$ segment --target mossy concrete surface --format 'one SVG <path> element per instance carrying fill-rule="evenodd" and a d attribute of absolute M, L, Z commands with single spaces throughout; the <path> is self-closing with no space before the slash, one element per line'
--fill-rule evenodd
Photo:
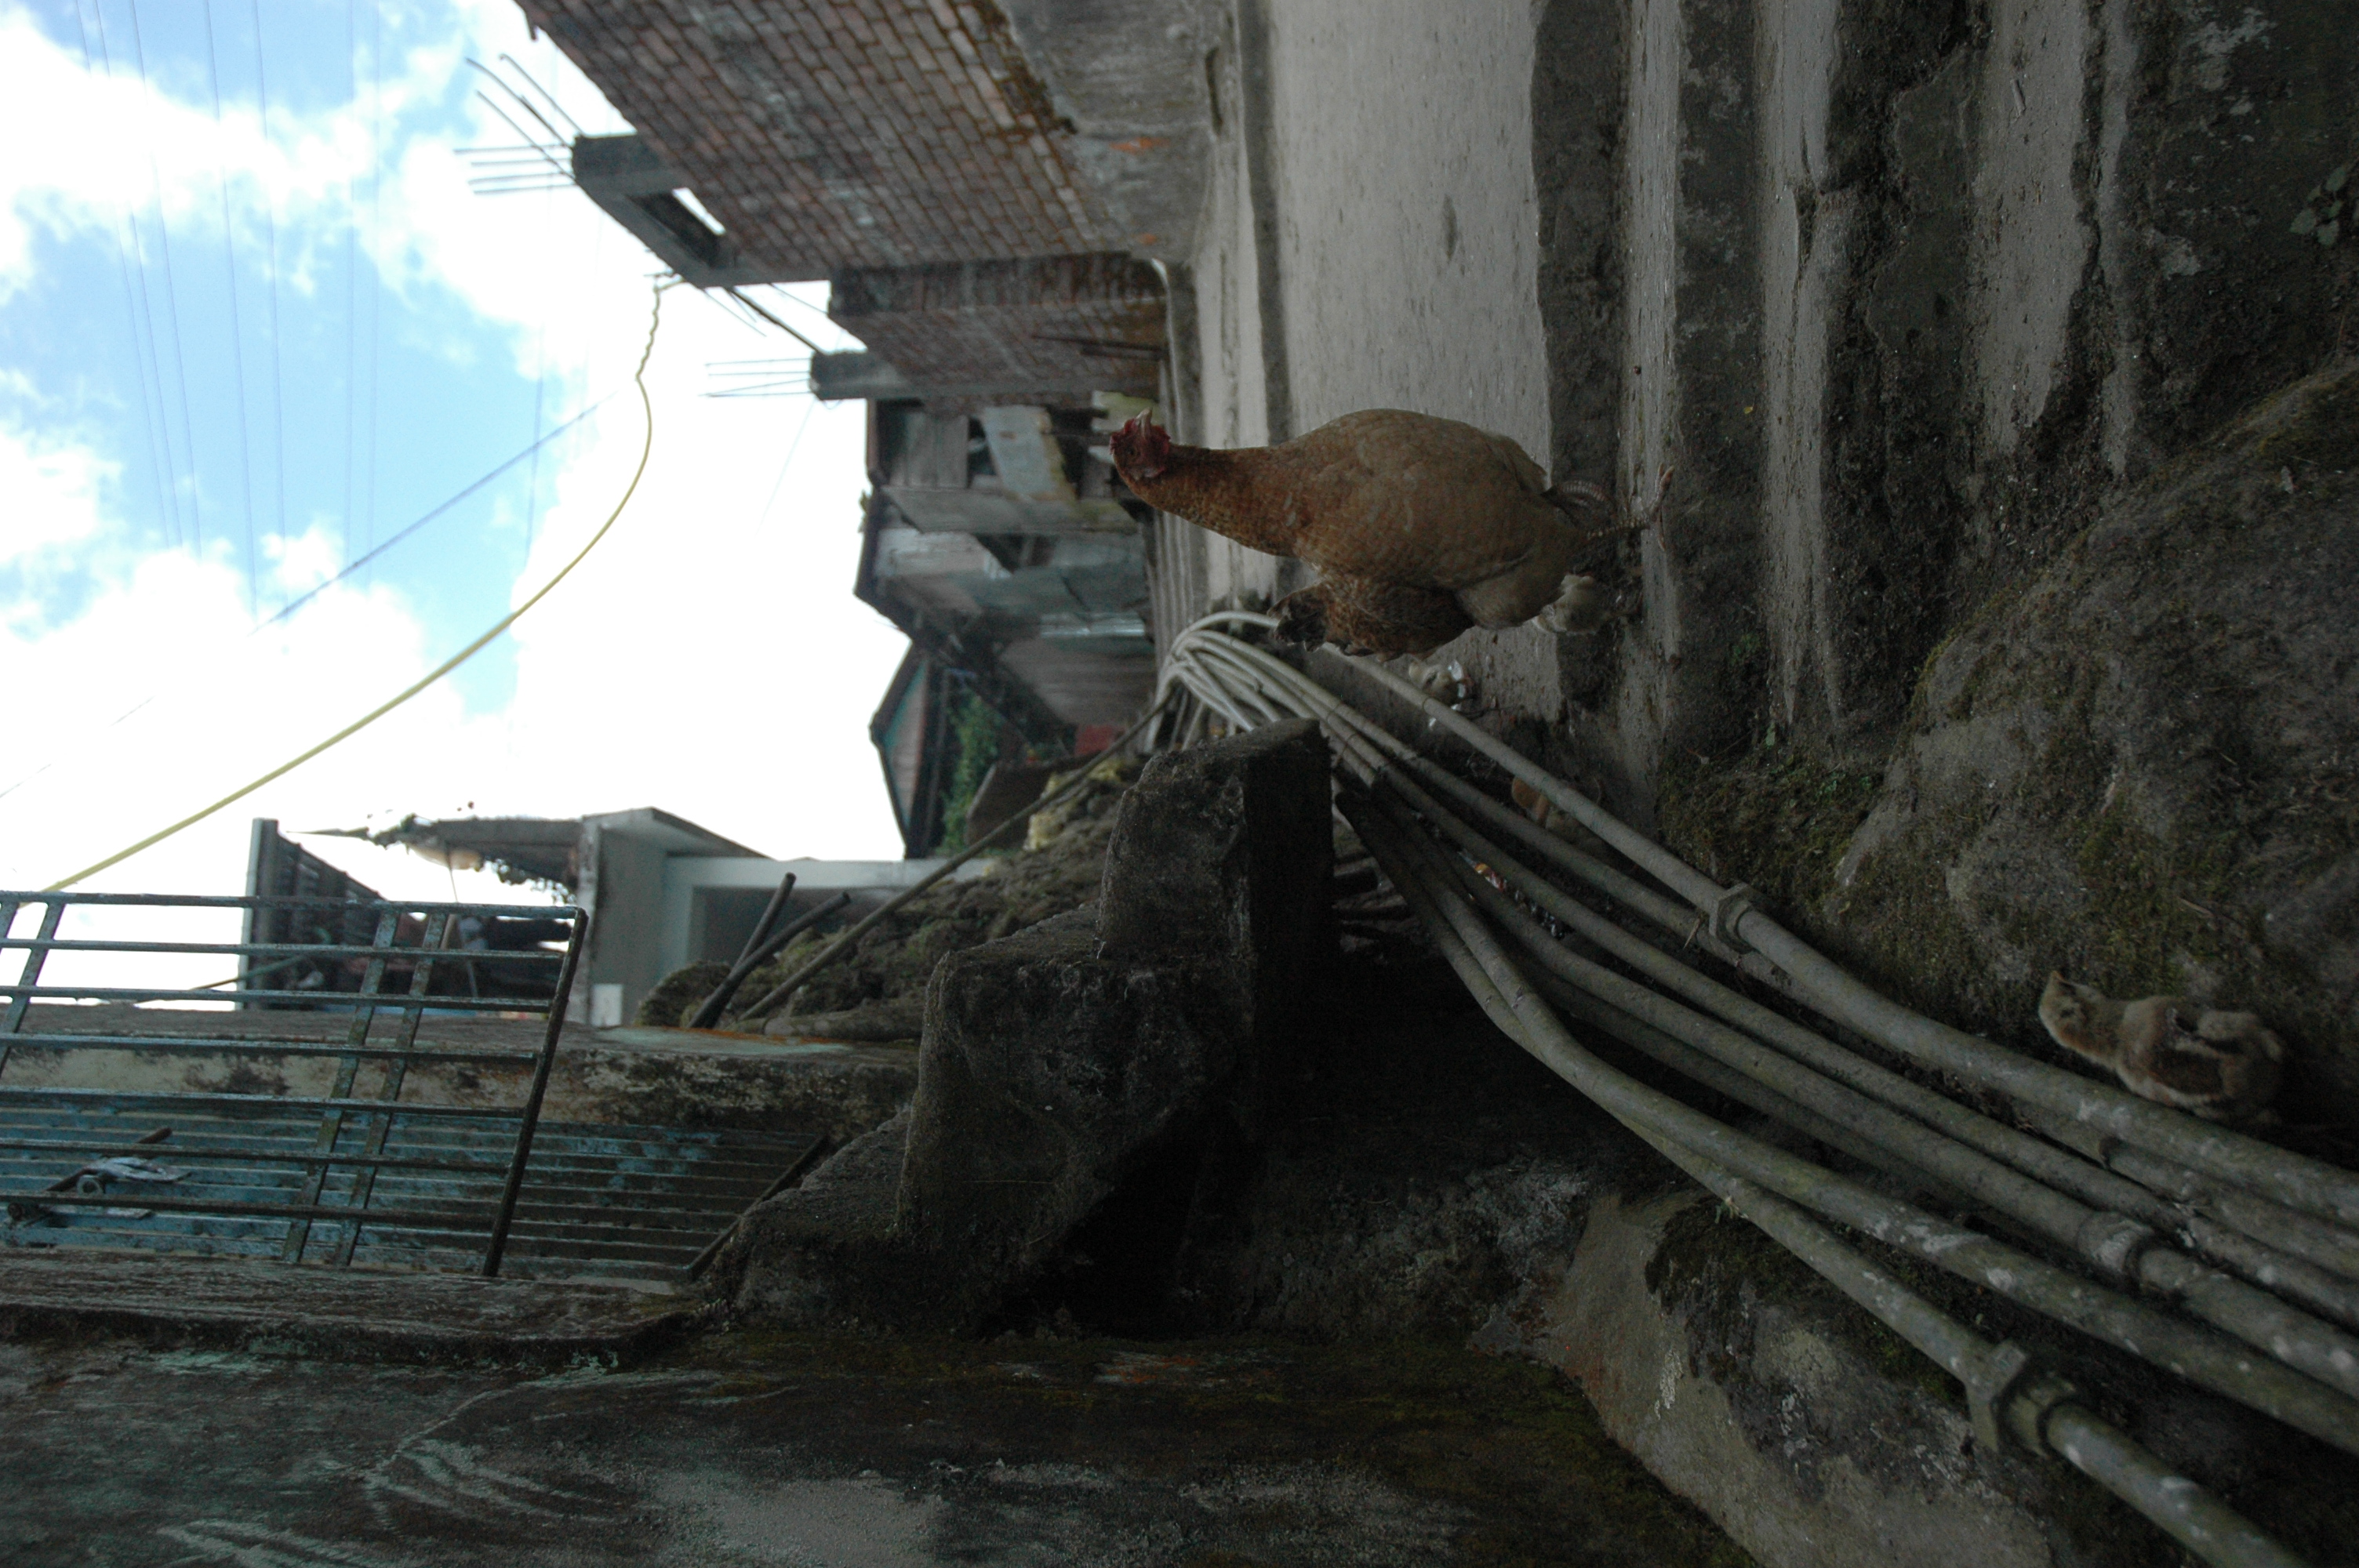
<path fill-rule="evenodd" d="M 2076 1568 L 2178 1568 L 2177 1550 L 2158 1531 L 2060 1460 L 1975 1450 L 1955 1381 L 1751 1225 L 1711 1201 L 1644 1144 L 1491 1028 L 1437 957 L 1407 941 L 1361 948 L 1321 988 L 1322 1019 L 1287 1120 L 1242 1188 L 1200 1208 L 1180 1256 L 1160 1329 L 1279 1331 L 1329 1342 L 1452 1341 L 1547 1363 L 1577 1380 L 1612 1436 L 1765 1563 L 2033 1564 Z M 1879 1264 L 1981 1334 L 2022 1344 L 2081 1388 L 2095 1409 L 2319 1563 L 2338 1562 L 2359 1531 L 2359 1473 L 2346 1457 L 1903 1256 L 1878 1252 Z M 1086 1227 L 1029 1320 L 1103 1324 L 1121 1262 L 1112 1228 Z M 1775 1141 L 1777 1130 L 1664 1076 L 1658 1085 Z"/>
<path fill-rule="evenodd" d="M 928 989 L 917 1088 L 904 1132 L 856 1142 L 804 1190 L 787 1191 L 754 1211 L 715 1275 L 739 1308 L 792 1326 L 829 1326 L 854 1314 L 903 1328 L 976 1328 L 1049 1267 L 1077 1226 L 1132 1195 L 1130 1251 L 1169 1250 L 1198 1188 L 1264 1137 L 1273 1078 L 1298 1043 L 1310 969 L 1325 941 L 1331 847 L 1329 758 L 1316 725 L 1298 719 L 1158 758 L 1117 813 L 1097 904 L 941 958 Z M 840 1191 L 823 1181 L 856 1168 L 866 1174 Z M 891 1177 L 890 1208 L 851 1193 L 883 1195 Z"/>
<path fill-rule="evenodd" d="M 2359 634 L 2350 588 L 2359 578 L 2359 364 L 2348 362 L 2297 384 L 2111 503 L 2047 569 L 1998 594 L 1935 653 L 1919 683 L 1908 734 L 1829 887 L 1798 884 L 1795 912 L 1893 990 L 1939 1016 L 2040 1050 L 2036 1000 L 2051 968 L 2125 997 L 2173 990 L 2260 1014 L 2292 1049 L 2291 1122 L 2353 1124 L 2359 1115 Z"/>
<path fill-rule="evenodd" d="M 1276 1568 L 1278 1564 L 1744 1568 L 1747 1557 L 1612 1444 L 1581 1396 L 1550 1371 L 1415 1341 L 1315 1347 L 1263 1339 L 1165 1342 L 830 1338 L 717 1332 L 621 1371 L 586 1368 L 549 1377 L 496 1368 L 401 1368 L 212 1352 L 155 1354 L 122 1340 L 64 1340 L 0 1345 L 0 1458 L 10 1477 L 9 1508 L 0 1511 L 0 1559 L 28 1563 L 268 1563 L 281 1568 L 383 1568 L 424 1563 L 554 1568 L 632 1564 L 1086 1565 L 1090 1568 Z"/>
<path fill-rule="evenodd" d="M 915 1052 L 905 1048 L 821 1042 L 791 1043 L 710 1033 L 640 1027 L 599 1030 L 569 1023 L 563 1031 L 541 1113 L 546 1121 L 693 1128 L 793 1128 L 840 1141 L 872 1128 L 908 1100 L 917 1081 Z M 18 1046 L 10 1058 L 9 1082 L 18 1087 L 318 1096 L 331 1092 L 338 1066 L 334 1055 L 175 1053 Z M 122 1006 L 57 1006 L 38 1025 L 48 1033 L 227 1037 L 251 1032 L 251 1014 Z M 410 1067 L 402 1086 L 405 1103 L 514 1108 L 526 1097 L 531 1070 L 524 1063 L 426 1063 Z M 530 1053 L 545 1042 L 543 1021 L 436 1017 L 422 1025 L 419 1044 Z M 271 1033 L 296 1042 L 341 1043 L 351 1028 L 348 1015 L 287 1011 L 271 1016 Z M 364 1064 L 353 1087 L 363 1099 L 383 1094 L 383 1064 Z"/>
<path fill-rule="evenodd" d="M 1593 1402 L 1607 1431 L 1676 1491 L 1698 1503 L 1764 1563 L 1810 1568 L 1905 1563 L 1928 1568 L 2179 1568 L 2180 1549 L 2099 1486 L 2056 1458 L 1977 1445 L 1960 1389 L 1944 1373 L 1752 1226 L 1691 1187 L 1598 1194 L 1568 1270 L 1530 1288 L 1478 1336 L 1477 1343 L 1534 1356 L 1568 1372 Z M 2343 1456 L 1906 1259 L 1886 1259 L 1909 1286 L 1993 1339 L 2012 1339 L 2073 1382 L 2082 1400 L 2312 1563 L 2344 1562 L 2359 1519 L 2354 1465 Z"/>
<path fill-rule="evenodd" d="M 889 915 L 827 968 L 815 975 L 777 1013 L 748 1021 L 742 1014 L 836 937 L 837 930 L 807 931 L 743 983 L 719 1029 L 791 1031 L 807 1019 L 826 1018 L 832 1027 L 852 1029 L 851 1038 L 877 1038 L 846 1015 L 857 1013 L 880 1020 L 913 1017 L 940 959 L 1078 908 L 1096 897 L 1114 816 L 1137 771 L 1135 761 L 1125 759 L 1109 770 L 1114 777 L 1058 809 L 1053 832 L 1040 847 L 994 856 L 989 875 L 947 880 Z M 728 971 L 728 965 L 706 960 L 672 972 L 642 1002 L 636 1021 L 642 1025 L 675 1027 L 710 995 Z"/>

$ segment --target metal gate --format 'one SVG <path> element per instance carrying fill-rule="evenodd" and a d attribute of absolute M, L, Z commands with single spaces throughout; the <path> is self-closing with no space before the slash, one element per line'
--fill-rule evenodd
<path fill-rule="evenodd" d="M 349 1266 L 367 1232 L 432 1233 L 440 1250 L 465 1236 L 479 1238 L 482 1274 L 497 1275 L 509 1238 L 589 920 L 580 907 L 427 903 L 313 895 L 232 897 L 0 892 L 0 948 L 26 955 L 15 983 L 0 982 L 0 1191 L 14 1223 L 75 1209 L 188 1217 L 189 1234 L 201 1237 L 206 1223 L 235 1221 L 242 1236 L 271 1222 L 279 1258 Z M 165 1087 L 170 1063 L 202 1057 L 277 1061 L 324 1081 L 315 1093 L 255 1093 L 231 1079 L 218 1087 Z M 527 1080 L 521 1104 L 426 1103 L 402 1098 L 413 1068 L 465 1069 L 503 1065 Z M 215 956 L 236 972 L 223 980 L 174 988 L 121 983 L 168 956 Z M 473 1018 L 539 1023 L 538 1044 L 439 1026 Z M 69 1054 L 86 1061 L 110 1052 L 119 1085 L 32 1081 L 65 1076 Z M 192 925 L 241 916 L 241 940 L 200 940 Z M 317 1027 L 323 1013 L 344 1021 L 341 1040 Z"/>

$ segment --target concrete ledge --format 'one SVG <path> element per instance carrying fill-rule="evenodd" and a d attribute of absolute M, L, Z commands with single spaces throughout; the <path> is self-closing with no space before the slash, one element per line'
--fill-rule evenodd
<path fill-rule="evenodd" d="M 911 1049 L 831 1041 L 647 1028 L 593 1031 L 569 1024 L 563 1033 L 542 1113 L 550 1121 L 693 1128 L 794 1128 L 842 1143 L 875 1127 L 908 1101 L 917 1082 L 917 1054 Z M 19 1044 L 10 1059 L 9 1082 L 16 1086 L 176 1090 L 215 1089 L 235 1081 L 240 1092 L 314 1095 L 326 1092 L 337 1069 L 334 1056 L 257 1054 L 149 1055 L 101 1046 L 66 1049 Z M 37 1009 L 34 1028 L 62 1033 L 160 1033 L 200 1038 L 259 1031 L 293 1041 L 341 1042 L 351 1023 L 350 1014 L 291 1012 L 264 1014 L 120 1007 L 69 1008 Z M 427 1062 L 409 1068 L 401 1098 L 407 1104 L 516 1105 L 522 1101 L 526 1067 Z M 544 1035 L 541 1022 L 431 1016 L 420 1027 L 421 1044 L 537 1050 Z M 379 1093 L 381 1069 L 370 1064 L 356 1082 L 363 1098 Z"/>
<path fill-rule="evenodd" d="M 495 1361 L 545 1367 L 592 1362 L 611 1367 L 644 1357 L 677 1341 L 698 1319 L 696 1307 L 678 1297 L 609 1284 L 492 1280 L 449 1274 L 396 1274 L 77 1249 L 72 1252 L 19 1249 L 0 1253 L 0 1340 L 95 1333 L 126 1335 L 158 1347 L 202 1346 L 298 1354 L 312 1357 L 425 1363 Z"/>

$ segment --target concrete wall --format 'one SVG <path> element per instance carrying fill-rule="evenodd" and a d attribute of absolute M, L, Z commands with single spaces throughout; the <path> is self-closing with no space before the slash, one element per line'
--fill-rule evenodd
<path fill-rule="evenodd" d="M 1622 9 L 1557 0 L 1541 14 L 1531 152 L 1544 177 L 1543 276 L 1558 468 L 1580 467 L 1601 445 L 1597 372 L 1618 340 L 1617 482 L 1634 508 L 1649 508 L 1669 469 L 1663 529 L 1647 544 L 1647 618 L 1616 652 L 1613 681 L 1569 716 L 1625 805 L 1643 816 L 1665 754 L 1740 744 L 1763 719 L 1837 738 L 1875 735 L 1899 719 L 1926 654 L 1994 589 L 2038 567 L 2093 517 L 2102 497 L 2332 351 L 2351 295 L 2352 256 L 2295 223 L 2321 180 L 2359 151 L 2359 35 L 2345 6 L 2298 0 L 2240 6 L 2006 0 L 1984 12 L 1821 0 L 1634 0 Z M 1618 124 L 1601 124 L 1597 103 L 1618 99 Z"/>
<path fill-rule="evenodd" d="M 1452 8 L 1239 0 L 1212 36 L 1215 124 L 1205 217 L 1187 275 L 1190 341 L 1175 345 L 1182 429 L 1209 446 L 1256 445 L 1356 407 L 1402 406 L 1467 419 L 1516 436 L 1560 476 L 1609 479 L 1634 514 L 1662 518 L 1636 557 L 1645 613 L 1625 632 L 1561 642 L 1473 632 L 1456 644 L 1498 716 L 1562 725 L 1560 759 L 1646 823 L 1666 757 L 1725 752 L 1776 725 L 1872 745 L 1897 725 L 1927 654 L 1995 589 L 2041 567 L 2112 492 L 2351 339 L 2359 241 L 2325 181 L 2359 157 L 2359 28 L 2330 0 L 2139 5 L 2134 0 L 2004 0 L 1987 8 L 1861 0 L 1565 0 Z M 1288 590 L 1299 572 L 1181 527 L 1158 538 L 1161 620 Z"/>
<path fill-rule="evenodd" d="M 638 1004 L 668 971 L 663 963 L 664 938 L 662 893 L 667 850 L 660 845 L 634 836 L 592 831 L 584 833 L 588 840 L 583 885 L 578 895 L 594 912 L 588 948 L 580 966 L 571 1015 L 587 1022 L 599 1020 L 591 1004 L 597 986 L 622 986 L 618 1022 L 634 1018 Z"/>
<path fill-rule="evenodd" d="M 1175 299 L 1174 361 L 1185 377 L 1175 396 L 1182 438 L 1213 447 L 1254 446 L 1303 432 L 1354 409 L 1395 406 L 1461 419 L 1513 435 L 1538 457 L 1549 450 L 1549 362 L 1538 295 L 1540 208 L 1531 160 L 1529 89 L 1536 39 L 1529 5 L 1503 0 L 1444 8 L 1397 1 L 1250 0 L 1234 6 L 1211 58 L 1217 116 L 1207 203 L 1182 300 Z M 1215 604 L 1269 601 L 1310 579 L 1306 569 L 1178 524 L 1158 535 L 1158 634 Z M 1551 713 L 1559 708 L 1553 641 L 1520 631 L 1469 634 L 1452 652 Z M 1178 319 L 1182 303 L 1193 318 L 1184 339 Z"/>
<path fill-rule="evenodd" d="M 1167 0 L 1151 8 L 1145 26 L 1135 0 L 1005 0 L 1000 7 L 1017 43 L 1046 87 L 1060 122 L 1071 129 L 1062 146 L 1095 192 L 1131 254 L 1177 263 L 1188 259 L 1204 205 L 1211 137 L 1210 83 L 1205 66 L 1221 8 L 1210 0 Z"/>

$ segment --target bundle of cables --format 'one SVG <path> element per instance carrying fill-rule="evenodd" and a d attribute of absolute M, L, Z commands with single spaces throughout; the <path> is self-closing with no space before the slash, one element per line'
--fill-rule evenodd
<path fill-rule="evenodd" d="M 1505 1033 L 1961 1381 L 1980 1443 L 2056 1455 L 2093 1476 L 2206 1561 L 2239 1566 L 2298 1563 L 2283 1547 L 2096 1414 L 2068 1383 L 2012 1342 L 1990 1343 L 1831 1228 L 1829 1223 L 1931 1265 L 2346 1451 L 2359 1453 L 2359 1176 L 2029 1059 L 1902 1008 L 1857 981 L 1775 922 L 1743 885 L 1724 888 L 1382 665 L 1353 659 L 1353 672 L 1581 824 L 1642 874 L 1610 866 L 1474 787 L 1291 665 L 1220 628 L 1275 626 L 1270 617 L 1234 611 L 1200 621 L 1175 640 L 1164 678 L 1190 700 L 1166 710 L 1170 743 L 1185 744 L 1215 723 L 1239 730 L 1293 716 L 1319 720 L 1335 754 L 1340 809 L 1484 1011 Z M 1855 1162 L 1848 1174 L 1753 1137 L 1618 1069 L 1584 1045 L 1568 1024 L 1609 1039 Z M 1849 1032 L 1915 1066 L 2008 1101 L 2021 1126 L 1992 1119 L 1831 1037 Z M 1831 1022 L 1818 1029 L 1704 973 L 1683 956 L 1694 948 Z M 1985 1221 L 1975 1228 L 1916 1206 L 1896 1189 Z"/>

